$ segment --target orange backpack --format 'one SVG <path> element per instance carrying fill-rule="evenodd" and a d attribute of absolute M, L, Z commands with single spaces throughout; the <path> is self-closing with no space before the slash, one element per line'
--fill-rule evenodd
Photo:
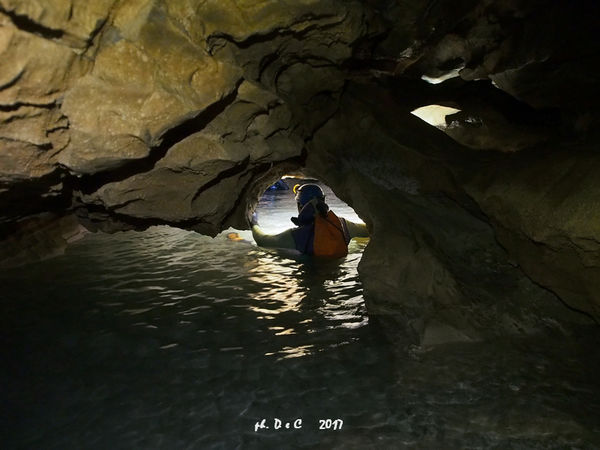
<path fill-rule="evenodd" d="M 314 255 L 326 257 L 337 258 L 347 255 L 347 245 L 350 239 L 344 220 L 340 220 L 332 211 L 328 211 L 327 216 L 324 217 L 319 214 L 315 214 L 314 231 L 314 242 L 313 247 Z"/>

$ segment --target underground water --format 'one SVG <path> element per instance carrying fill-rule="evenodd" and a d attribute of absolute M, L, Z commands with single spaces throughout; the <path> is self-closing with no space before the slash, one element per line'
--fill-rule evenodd
<path fill-rule="evenodd" d="M 449 448 L 590 448 L 600 442 L 600 409 L 597 343 L 583 331 L 571 340 L 507 340 L 486 344 L 455 344 L 403 354 L 385 339 L 367 313 L 357 268 L 367 242 L 352 242 L 346 259 L 321 261 L 255 246 L 249 231 L 228 230 L 213 238 L 169 227 L 153 227 L 144 232 L 91 233 L 67 248 L 65 255 L 2 272 L 2 363 L 0 372 L 2 391 L 2 435 L 5 448 L 101 449 L 112 448 L 219 449 L 248 448 L 435 448 L 441 441 Z M 291 225 L 289 218 L 296 214 L 293 196 L 289 191 L 268 191 L 257 208 L 260 225 L 268 232 L 279 232 Z M 327 189 L 327 201 L 335 212 L 352 220 L 361 220 Z"/>

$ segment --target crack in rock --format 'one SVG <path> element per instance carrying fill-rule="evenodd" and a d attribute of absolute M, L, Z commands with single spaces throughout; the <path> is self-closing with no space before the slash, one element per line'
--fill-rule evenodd
<path fill-rule="evenodd" d="M 26 15 L 18 14 L 16 12 L 8 10 L 0 6 L 0 13 L 6 15 L 11 21 L 15 27 L 22 31 L 33 34 L 48 40 L 61 40 L 65 34 L 64 30 L 47 27 L 42 24 L 36 22 Z"/>
<path fill-rule="evenodd" d="M 201 131 L 237 99 L 237 92 L 242 80 L 239 80 L 232 92 L 193 116 L 168 130 L 158 139 L 159 143 L 150 149 L 150 155 L 142 160 L 132 160 L 113 170 L 90 175 L 82 175 L 79 182 L 81 193 L 90 194 L 107 184 L 124 180 L 138 174 L 147 172 L 153 169 L 158 161 L 164 157 L 172 146 L 190 136 Z"/>

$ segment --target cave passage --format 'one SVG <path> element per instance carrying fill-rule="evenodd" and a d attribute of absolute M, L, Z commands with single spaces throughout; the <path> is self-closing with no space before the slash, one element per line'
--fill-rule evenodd
<path fill-rule="evenodd" d="M 302 305 L 312 305 L 318 309 L 322 307 L 344 310 L 358 306 L 363 316 L 362 320 L 366 323 L 367 319 L 362 292 L 362 288 L 357 269 L 364 250 L 369 242 L 369 238 L 354 238 L 348 245 L 348 255 L 342 258 L 332 259 L 316 258 L 288 248 L 264 248 L 258 245 L 248 249 L 250 257 L 256 257 L 257 270 L 253 277 L 267 276 L 260 281 L 264 283 L 263 297 L 267 302 L 276 299 L 282 302 L 283 310 L 302 308 Z M 255 210 L 261 230 L 268 234 L 278 234 L 297 226 L 290 219 L 299 215 L 293 190 L 294 186 L 310 183 L 318 184 L 325 194 L 325 201 L 334 213 L 355 223 L 364 223 L 352 208 L 336 196 L 333 190 L 319 180 L 299 176 L 284 176 L 266 189 L 259 200 Z M 251 230 L 240 230 L 230 229 L 221 233 L 232 240 L 255 244 Z M 344 306 L 344 299 L 350 300 L 348 304 Z M 350 322 L 349 327 L 355 326 Z M 286 289 L 280 288 L 287 285 Z"/>
<path fill-rule="evenodd" d="M 600 448 L 600 161 L 600 65 L 599 2 L 382 0 L 222 1 L 190 0 L 81 1 L 0 0 L 0 269 L 0 405 L 0 435 L 5 448 L 245 448 Z M 257 208 L 259 225 L 269 234 L 288 229 L 298 212 L 291 191 L 263 191 L 284 174 L 301 173 L 324 181 L 330 209 L 342 217 L 367 223 L 370 242 L 351 241 L 347 257 L 327 260 L 255 245 L 247 214 Z M 343 424 L 343 431 L 319 431 L 319 420 Z M 300 420 L 303 430 L 284 430 Z M 255 428 L 265 420 L 270 431 Z M 278 433 L 274 418 L 285 424 Z"/>
<path fill-rule="evenodd" d="M 551 447 L 559 434 L 561 443 L 594 442 L 594 432 L 581 434 L 581 429 L 595 429 L 598 415 L 597 340 L 580 341 L 576 350 L 569 342 L 508 340 L 489 345 L 457 344 L 413 358 L 398 358 L 368 320 L 356 267 L 362 255 L 360 247 L 339 261 L 321 262 L 291 258 L 279 252 L 258 248 L 248 241 L 230 241 L 224 232 L 213 239 L 193 232 L 162 226 L 140 232 L 92 233 L 68 247 L 64 256 L 0 272 L 3 300 L 0 304 L 0 336 L 2 359 L 0 400 L 11 413 L 2 417 L 4 441 L 8 447 L 49 448 L 108 448 L 117 441 L 130 448 L 153 448 L 158 441 L 173 449 L 193 441 L 198 448 L 283 448 L 314 448 L 317 443 L 333 447 L 340 439 L 369 449 L 374 439 L 393 449 L 400 434 L 429 447 L 442 438 L 456 448 L 469 444 L 503 448 L 518 448 L 532 442 Z M 296 432 L 256 433 L 253 426 L 262 419 L 279 418 L 284 423 L 302 419 L 303 429 Z M 468 434 L 481 417 L 495 416 L 500 412 L 510 412 L 516 432 L 504 436 L 505 421 L 491 421 L 475 435 Z M 321 433 L 317 427 L 323 417 L 343 420 L 343 433 Z M 259 205 L 264 219 L 274 196 L 289 198 L 288 191 L 265 196 Z M 530 418 L 551 417 L 550 423 Z"/>
<path fill-rule="evenodd" d="M 314 261 L 255 246 L 248 238 L 233 242 L 225 231 L 214 238 L 162 225 L 145 230 L 114 233 L 90 233 L 67 248 L 64 255 L 2 272 L 3 298 L 0 311 L 3 363 L 0 380 L 4 387 L 0 400 L 12 412 L 3 422 L 9 448 L 13 442 L 32 447 L 83 448 L 105 448 L 116 442 L 126 442 L 127 447 L 151 447 L 160 439 L 177 449 L 176 442 L 196 442 L 202 449 L 224 443 L 233 448 L 242 440 L 247 446 L 259 436 L 250 433 L 258 417 L 274 414 L 281 418 L 300 414 L 305 423 L 316 422 L 320 414 L 362 416 L 365 423 L 382 405 L 379 396 L 367 408 L 360 400 L 372 385 L 393 384 L 378 374 L 390 361 L 385 345 L 372 337 L 357 268 L 365 243 L 354 243 L 347 257 L 333 261 Z M 259 215 L 266 228 L 292 225 L 288 218 L 296 212 L 292 191 L 270 191 L 259 203 Z M 344 392 L 323 411 L 320 402 L 324 386 L 335 386 Z M 345 217 L 351 213 L 327 190 L 329 204 Z M 296 436 L 310 440 L 319 437 L 315 429 Z"/>
<path fill-rule="evenodd" d="M 312 178 L 307 178 L 291 176 L 284 176 L 281 180 L 270 186 L 262 195 L 256 210 L 261 228 L 270 233 L 278 233 L 295 226 L 289 218 L 299 215 L 298 214 L 293 188 L 296 184 L 300 185 L 310 183 L 318 184 L 323 190 L 325 194 L 325 201 L 328 205 L 338 216 L 343 217 L 356 223 L 364 223 L 352 207 L 337 197 L 332 189 L 319 180 Z"/>

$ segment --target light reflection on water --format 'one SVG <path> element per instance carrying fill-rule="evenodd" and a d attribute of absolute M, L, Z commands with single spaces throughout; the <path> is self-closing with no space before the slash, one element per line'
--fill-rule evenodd
<path fill-rule="evenodd" d="M 283 190 L 267 191 L 258 204 L 257 210 L 260 225 L 266 232 L 273 233 L 280 232 L 293 226 L 290 217 L 297 216 L 298 213 L 295 201 L 295 197 L 291 190 L 285 191 Z M 362 219 L 345 203 L 336 197 L 334 193 L 326 186 L 322 186 L 325 195 L 325 199 L 331 210 L 339 216 L 343 217 L 357 223 L 363 223 Z"/>
<path fill-rule="evenodd" d="M 478 345 L 455 344 L 415 358 L 396 358 L 367 317 L 356 268 L 366 243 L 353 243 L 347 258 L 337 261 L 321 261 L 254 246 L 248 232 L 240 232 L 246 241 L 230 241 L 224 233 L 213 239 L 168 227 L 156 227 L 145 232 L 91 235 L 69 248 L 64 256 L 0 274 L 3 295 L 0 319 L 2 343 L 0 432 L 3 448 L 97 449 L 114 448 L 217 449 L 322 448 L 597 448 L 600 443 L 600 393 L 598 377 L 597 336 L 576 345 L 560 341 L 510 341 Z M 259 221 L 271 233 L 287 228 L 295 207 L 290 192 L 277 192 L 260 202 Z M 254 430 L 255 423 L 261 419 L 303 420 L 303 430 Z M 345 428 L 338 432 L 318 430 L 319 419 L 343 419 Z M 335 211 L 352 220 L 351 211 L 331 201 Z"/>
<path fill-rule="evenodd" d="M 286 401 L 318 395 L 330 383 L 316 380 L 333 376 L 327 361 L 343 346 L 361 345 L 362 339 L 371 339 L 369 331 L 357 333 L 368 325 L 357 268 L 365 243 L 352 243 L 348 257 L 334 261 L 316 261 L 294 253 L 257 248 L 249 231 L 238 232 L 245 240 L 231 241 L 225 232 L 214 239 L 174 228 L 155 227 L 141 233 L 92 234 L 68 248 L 65 256 L 5 273 L 2 282 L 7 297 L 2 305 L 6 360 L 1 381 L 9 388 L 6 402 L 15 415 L 3 421 L 18 446 L 53 448 L 105 448 L 121 441 L 123 431 L 129 435 L 126 447 L 156 446 L 158 436 L 169 436 L 164 448 L 196 447 L 234 448 L 240 440 L 252 438 L 254 422 L 263 415 L 291 413 Z M 268 232 L 292 226 L 289 218 L 297 213 L 291 192 L 275 192 L 262 201 L 258 211 L 261 223 Z M 303 360 L 322 353 L 330 355 L 320 362 L 288 367 L 286 361 Z M 190 427 L 177 441 L 180 417 L 190 415 L 186 420 Z M 354 212 L 338 202 L 336 211 L 347 218 Z M 309 401 L 303 414 L 310 415 L 318 403 L 316 397 Z M 297 392 L 294 387 L 300 379 L 306 386 Z"/>

